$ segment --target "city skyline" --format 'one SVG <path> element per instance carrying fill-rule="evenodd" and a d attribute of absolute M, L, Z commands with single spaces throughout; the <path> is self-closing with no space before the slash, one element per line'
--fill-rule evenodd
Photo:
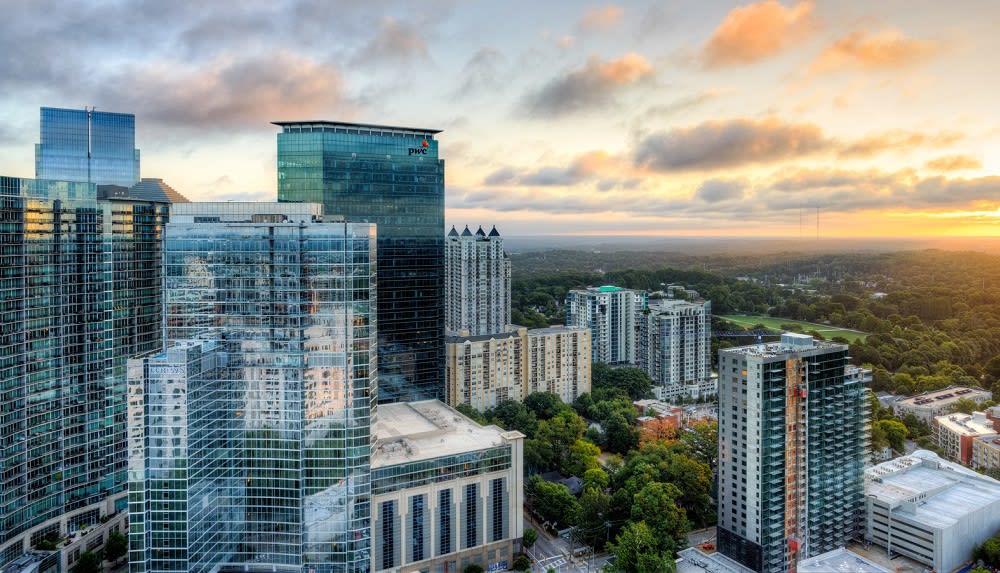
<path fill-rule="evenodd" d="M 143 175 L 161 177 L 192 200 L 275 200 L 274 121 L 333 120 L 431 126 L 444 130 L 438 140 L 448 162 L 446 226 L 473 220 L 500 227 L 509 236 L 536 234 L 840 237 L 995 236 L 1000 192 L 1000 113 L 989 104 L 991 57 L 1000 47 L 1000 39 L 989 33 L 999 16 L 989 3 L 839 3 L 781 2 L 685 4 L 555 2 L 531 8 L 441 1 L 368 5 L 287 1 L 271 5 L 92 3 L 59 6 L 31 3 L 10 5 L 0 42 L 9 57 L 0 62 L 6 86 L 0 107 L 0 173 L 29 178 L 39 105 L 124 112 L 136 115 L 136 146 L 143 149 Z M 131 33 L 111 33 L 123 24 Z"/>

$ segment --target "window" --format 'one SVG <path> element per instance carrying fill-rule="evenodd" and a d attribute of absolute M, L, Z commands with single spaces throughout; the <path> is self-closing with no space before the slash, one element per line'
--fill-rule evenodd
<path fill-rule="evenodd" d="M 438 554 L 442 555 L 452 552 L 452 547 L 451 543 L 452 535 L 452 508 L 451 489 L 439 491 L 439 543 Z"/>
<path fill-rule="evenodd" d="M 425 499 L 424 495 L 411 496 L 411 526 L 412 560 L 414 562 L 423 560 L 425 558 L 424 551 L 424 521 Z"/>
<path fill-rule="evenodd" d="M 491 479 L 492 509 L 492 522 L 491 541 L 499 541 L 503 539 L 504 535 L 504 524 L 505 510 L 503 482 L 503 478 Z"/>
<path fill-rule="evenodd" d="M 383 544 L 382 559 L 382 569 L 388 569 L 395 566 L 395 540 L 394 531 L 395 505 L 395 501 L 389 501 L 381 504 L 381 519 Z"/>
<path fill-rule="evenodd" d="M 466 524 L 466 535 L 465 544 L 466 548 L 476 547 L 477 543 L 477 535 L 478 531 L 477 527 L 478 517 L 477 512 L 478 484 L 468 484 L 465 488 Z"/>

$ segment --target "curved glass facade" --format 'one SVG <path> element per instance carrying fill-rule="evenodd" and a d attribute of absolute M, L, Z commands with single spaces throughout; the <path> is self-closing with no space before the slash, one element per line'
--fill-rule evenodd
<path fill-rule="evenodd" d="M 221 563 L 241 571 L 368 571 L 369 563 L 371 423 L 376 397 L 375 228 L 368 224 L 314 223 L 293 204 L 179 204 L 177 219 L 165 231 L 165 336 L 168 344 L 199 339 L 213 343 L 214 372 L 170 389 L 147 372 L 133 377 L 134 393 L 146 396 L 145 420 L 131 420 L 137 432 L 130 454 L 135 510 L 130 515 L 133 527 L 132 571 L 208 571 Z M 186 405 L 173 414 L 175 396 L 187 396 Z M 176 503 L 178 513 L 156 511 Z M 236 221 L 241 206 L 246 208 L 245 221 Z M 148 438 L 163 435 L 161 444 Z M 160 405 L 170 416 L 159 416 Z"/>
<path fill-rule="evenodd" d="M 378 299 L 380 386 L 379 402 L 444 399 L 444 161 L 438 158 L 437 131 L 332 122 L 279 123 L 284 129 L 278 136 L 278 199 L 282 202 L 321 202 L 326 215 L 344 217 L 348 221 L 377 223 L 378 230 Z"/>

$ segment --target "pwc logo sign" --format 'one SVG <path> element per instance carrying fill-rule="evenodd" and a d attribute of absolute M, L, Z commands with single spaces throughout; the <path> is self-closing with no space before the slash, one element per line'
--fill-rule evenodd
<path fill-rule="evenodd" d="M 408 148 L 408 156 L 419 155 L 426 155 L 430 145 L 426 139 L 421 142 L 421 147 L 412 147 Z"/>

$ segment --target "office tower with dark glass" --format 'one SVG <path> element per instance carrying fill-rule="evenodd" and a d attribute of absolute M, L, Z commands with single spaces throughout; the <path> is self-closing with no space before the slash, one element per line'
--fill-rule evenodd
<path fill-rule="evenodd" d="M 844 546 L 856 535 L 864 509 L 863 481 L 868 445 L 867 389 L 863 377 L 844 377 L 848 346 L 816 341 L 810 336 L 788 333 L 778 342 L 722 350 L 719 354 L 719 414 L 718 543 L 719 551 L 753 570 L 766 573 L 794 571 L 798 561 Z"/>
<path fill-rule="evenodd" d="M 323 121 L 305 122 L 274 122 L 283 129 L 277 136 L 278 201 L 283 202 L 318 202 L 328 216 L 343 216 L 348 221 L 377 223 L 378 241 L 378 345 L 380 402 L 445 398 L 444 369 L 445 298 L 444 287 L 444 162 L 439 157 L 435 130 Z"/>
<path fill-rule="evenodd" d="M 0 430 L 2 474 L 0 478 L 0 567 L 45 540 L 60 548 L 50 556 L 65 572 L 85 545 L 99 544 L 107 529 L 124 523 L 126 468 L 126 362 L 130 356 L 160 348 L 162 312 L 160 262 L 161 232 L 168 215 L 168 204 L 122 198 L 100 199 L 98 187 L 90 183 L 0 177 L 0 410 Z M 78 533 L 89 527 L 86 539 Z"/>
<path fill-rule="evenodd" d="M 140 152 L 135 147 L 135 116 L 131 114 L 43 107 L 40 113 L 40 141 L 35 148 L 36 178 L 42 179 L 86 182 L 101 185 L 114 185 L 130 187 L 139 182 L 140 166 Z"/>
<path fill-rule="evenodd" d="M 178 204 L 164 233 L 165 352 L 129 362 L 129 476 L 132 572 L 237 570 L 242 571 L 367 572 L 370 559 L 370 462 L 376 390 L 375 355 L 375 227 L 367 223 L 322 223 L 320 204 L 242 203 Z"/>

